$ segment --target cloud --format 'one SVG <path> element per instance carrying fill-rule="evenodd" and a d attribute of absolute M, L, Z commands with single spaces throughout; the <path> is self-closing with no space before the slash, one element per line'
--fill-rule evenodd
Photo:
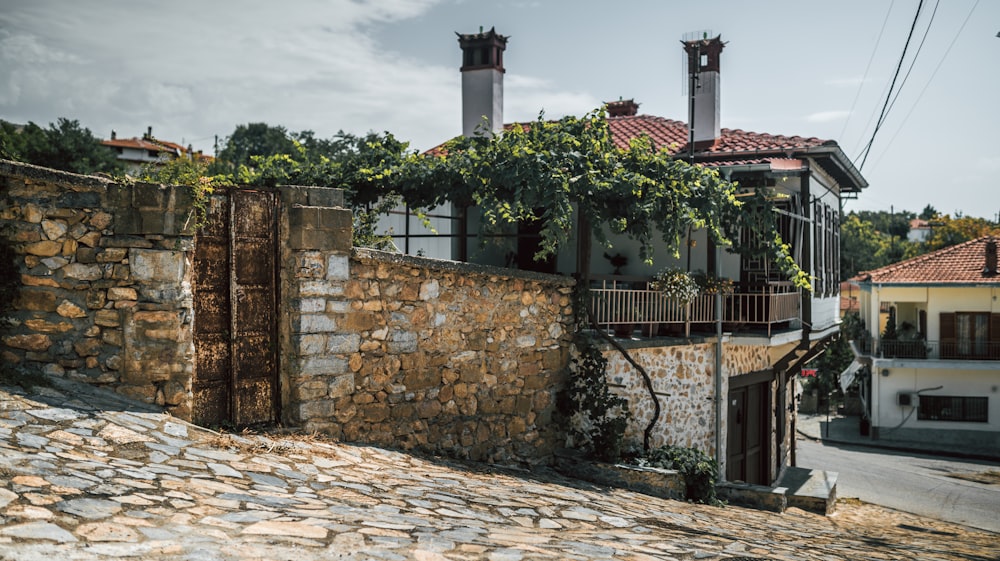
<path fill-rule="evenodd" d="M 813 123 L 823 123 L 837 121 L 844 119 L 851 113 L 845 110 L 832 110 L 830 111 L 823 111 L 810 114 L 805 117 L 805 121 Z"/>

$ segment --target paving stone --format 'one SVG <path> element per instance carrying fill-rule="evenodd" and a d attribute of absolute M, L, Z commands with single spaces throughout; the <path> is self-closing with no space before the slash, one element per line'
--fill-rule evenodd
<path fill-rule="evenodd" d="M 31 522 L 23 524 L 0 528 L 0 535 L 30 540 L 41 540 L 52 541 L 62 543 L 79 541 L 73 535 L 55 524 L 48 522 Z"/>
<path fill-rule="evenodd" d="M 996 536 L 866 505 L 844 505 L 835 520 L 794 510 L 781 515 L 735 508 L 724 509 L 653 498 L 626 491 L 576 486 L 574 482 L 546 472 L 467 469 L 460 463 L 431 461 L 393 451 L 327 442 L 231 435 L 231 443 L 273 451 L 254 455 L 213 446 L 218 436 L 163 415 L 111 408 L 96 411 L 72 410 L 65 395 L 61 412 L 32 415 L 46 406 L 0 390 L 0 551 L 17 561 L 152 559 L 165 561 L 222 560 L 419 559 L 425 561 L 457 560 L 626 559 L 635 561 L 743 558 L 807 561 L 835 559 L 924 559 L 950 561 L 1000 558 Z"/>
<path fill-rule="evenodd" d="M 80 517 L 86 519 L 95 519 L 106 518 L 118 513 L 122 509 L 121 505 L 113 501 L 101 499 L 82 498 L 65 501 L 56 505 L 57 509 L 68 514 Z"/>

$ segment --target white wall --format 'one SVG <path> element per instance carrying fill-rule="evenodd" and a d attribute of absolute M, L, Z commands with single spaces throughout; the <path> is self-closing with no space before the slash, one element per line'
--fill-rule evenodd
<path fill-rule="evenodd" d="M 892 431 L 905 429 L 909 439 L 916 440 L 919 436 L 911 431 L 932 430 L 957 430 L 979 432 L 1000 431 L 1000 369 L 961 370 L 956 369 L 901 367 L 892 367 L 893 361 L 876 360 L 873 368 L 872 380 L 873 410 L 872 427 L 879 427 L 880 438 L 893 439 Z M 988 423 L 977 423 L 946 421 L 918 420 L 917 408 L 896 405 L 898 392 L 919 392 L 925 395 L 978 397 L 988 397 Z M 883 375 L 883 371 L 887 371 L 889 375 Z"/>

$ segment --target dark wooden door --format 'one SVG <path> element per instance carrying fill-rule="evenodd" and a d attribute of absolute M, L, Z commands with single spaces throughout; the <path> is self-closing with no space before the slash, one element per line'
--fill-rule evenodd
<path fill-rule="evenodd" d="M 770 485 L 769 460 L 770 428 L 769 416 L 770 408 L 770 382 L 764 382 L 731 389 L 729 395 L 727 453 L 727 481 L 742 481 L 753 484 Z"/>
<path fill-rule="evenodd" d="M 277 333 L 276 324 L 277 292 L 277 199 L 274 192 L 235 190 L 211 198 L 206 224 L 197 235 L 194 267 L 195 273 L 195 324 L 196 372 L 193 385 L 194 399 L 193 420 L 202 425 L 231 424 L 241 426 L 274 421 L 277 417 Z"/>

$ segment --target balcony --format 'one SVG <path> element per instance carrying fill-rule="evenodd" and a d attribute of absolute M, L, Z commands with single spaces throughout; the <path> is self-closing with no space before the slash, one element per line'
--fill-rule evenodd
<path fill-rule="evenodd" d="M 857 347 L 861 354 L 875 358 L 949 360 L 988 361 L 1000 361 L 1000 343 L 985 341 L 962 341 L 892 340 L 878 340 L 869 335 L 856 341 Z"/>
<path fill-rule="evenodd" d="M 637 328 L 647 337 L 662 335 L 689 336 L 692 328 L 714 331 L 716 320 L 716 294 L 702 295 L 687 304 L 668 298 L 658 291 L 649 288 L 650 279 L 644 277 L 596 276 L 591 278 L 590 298 L 598 325 L 613 332 L 620 337 L 630 337 Z M 769 337 L 774 330 L 800 319 L 800 293 L 791 283 L 776 282 L 757 292 L 739 290 L 722 296 L 722 320 L 727 330 L 766 331 Z"/>

